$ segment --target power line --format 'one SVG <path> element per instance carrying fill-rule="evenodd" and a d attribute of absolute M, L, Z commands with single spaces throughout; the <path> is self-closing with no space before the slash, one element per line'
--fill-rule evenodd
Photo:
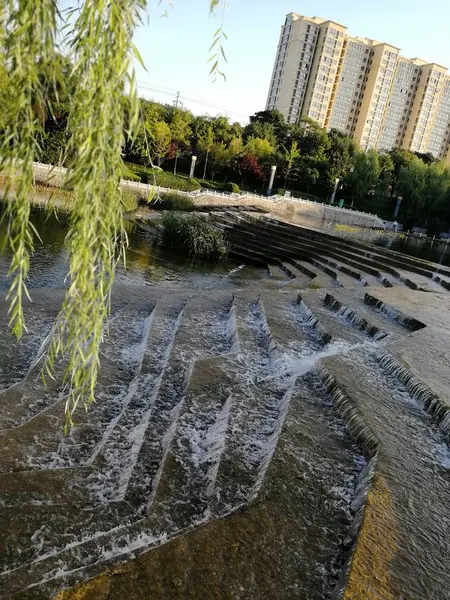
<path fill-rule="evenodd" d="M 181 99 L 186 100 L 205 107 L 211 109 L 226 113 L 230 113 L 234 115 L 242 117 L 247 120 L 249 117 L 249 115 L 239 112 L 233 109 L 221 107 L 213 104 L 208 103 L 203 101 L 189 96 L 181 95 L 181 92 L 175 90 L 169 91 L 172 88 L 165 88 L 152 86 L 148 84 L 138 81 L 137 84 L 138 88 L 148 91 L 156 92 L 165 95 L 171 96 L 175 98 L 178 103 Z"/>

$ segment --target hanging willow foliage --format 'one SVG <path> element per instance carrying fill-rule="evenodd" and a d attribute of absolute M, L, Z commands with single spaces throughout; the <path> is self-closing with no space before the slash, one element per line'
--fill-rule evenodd
<path fill-rule="evenodd" d="M 68 125 L 71 132 L 70 147 L 74 159 L 67 174 L 65 185 L 73 189 L 75 198 L 72 210 L 67 244 L 70 258 L 69 269 L 69 285 L 57 323 L 57 327 L 50 348 L 46 371 L 51 372 L 56 356 L 66 354 L 68 360 L 64 378 L 69 384 L 70 391 L 66 407 L 67 425 L 72 425 L 72 415 L 81 401 L 86 407 L 93 402 L 99 364 L 99 351 L 105 318 L 108 313 L 110 295 L 116 261 L 125 237 L 122 219 L 122 198 L 119 185 L 123 168 L 121 153 L 124 142 L 123 135 L 126 112 L 130 113 L 130 134 L 137 127 L 139 110 L 132 66 L 133 51 L 132 38 L 135 26 L 145 5 L 145 0 L 93 0 L 84 3 L 75 24 L 71 44 L 74 60 L 74 79 L 77 83 L 71 107 Z M 131 90 L 127 98 L 125 94 L 127 84 Z"/>
<path fill-rule="evenodd" d="M 123 167 L 121 154 L 124 142 L 124 128 L 126 123 L 126 135 L 133 138 L 139 124 L 140 114 L 132 58 L 141 60 L 132 42 L 133 34 L 147 4 L 146 0 L 86 0 L 69 15 L 70 27 L 65 26 L 64 48 L 68 48 L 76 88 L 72 92 L 68 128 L 71 135 L 67 155 L 74 157 L 67 171 L 65 185 L 73 190 L 74 200 L 66 243 L 69 257 L 68 288 L 54 328 L 43 375 L 54 377 L 55 360 L 64 355 L 67 364 L 64 375 L 68 396 L 66 406 L 66 429 L 72 425 L 74 412 L 80 403 L 86 408 L 93 402 L 99 367 L 99 349 L 110 306 L 110 298 L 116 264 L 123 252 L 126 239 L 122 218 L 123 202 L 119 185 Z M 46 106 L 46 91 L 40 75 L 40 66 L 58 60 L 55 45 L 59 21 L 56 0 L 5 0 L 0 6 L 0 59 L 0 91 L 1 113 L 0 172 L 5 177 L 8 197 L 9 241 L 13 253 L 9 273 L 12 282 L 8 293 L 11 328 L 18 338 L 24 331 L 23 297 L 28 295 L 26 280 L 29 269 L 29 256 L 33 249 L 33 228 L 29 220 L 31 197 L 33 193 L 33 161 L 39 158 L 40 108 Z M 220 0 L 208 0 L 212 11 L 220 4 Z"/>
<path fill-rule="evenodd" d="M 29 258 L 33 248 L 33 229 L 29 220 L 30 210 L 30 200 L 33 190 L 33 162 L 39 150 L 37 142 L 40 128 L 38 107 L 43 105 L 45 93 L 40 77 L 39 64 L 50 62 L 53 56 L 57 13 L 55 0 L 22 0 L 15 2 L 10 1 L 3 4 L 0 14 L 0 58 L 1 114 L 2 135 L 0 143 L 0 171 L 5 179 L 9 225 L 8 236 L 13 258 L 8 273 L 12 280 L 8 294 L 10 322 L 14 334 L 20 338 L 25 328 L 23 308 L 23 297 L 28 295 L 26 280 L 29 270 Z"/>

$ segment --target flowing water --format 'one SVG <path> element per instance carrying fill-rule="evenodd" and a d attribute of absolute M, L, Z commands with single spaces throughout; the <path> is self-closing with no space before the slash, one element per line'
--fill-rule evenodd
<path fill-rule="evenodd" d="M 0 353 L 0 598 L 51 598 L 61 587 L 96 575 L 108 564 L 117 564 L 143 553 L 138 562 L 129 562 L 129 576 L 118 576 L 108 598 L 254 598 L 368 598 L 449 599 L 448 544 L 450 537 L 450 459 L 447 446 L 450 418 L 445 406 L 390 356 L 389 345 L 407 338 L 418 322 L 384 304 L 371 303 L 360 281 L 343 278 L 346 296 L 331 278 L 328 290 L 308 290 L 308 278 L 296 281 L 284 272 L 228 262 L 214 268 L 155 250 L 146 231 L 130 227 L 126 269 L 119 268 L 108 329 L 102 348 L 102 365 L 96 402 L 87 413 L 80 411 L 70 435 L 63 435 L 65 393 L 59 379 L 65 364 L 57 364 L 57 379 L 45 387 L 39 377 L 40 357 L 62 298 L 68 268 L 63 243 L 67 228 L 63 214 L 58 220 L 36 209 L 31 216 L 42 240 L 32 258 L 30 285 L 33 303 L 26 306 L 29 333 L 19 344 L 8 337 L 5 305 L 2 299 Z M 8 252 L 0 258 L 0 291 L 7 288 Z M 351 576 L 355 571 L 371 594 L 358 596 Z M 373 507 L 374 530 L 383 535 L 378 545 L 370 529 Z M 0 237 L 7 235 L 3 222 Z"/>

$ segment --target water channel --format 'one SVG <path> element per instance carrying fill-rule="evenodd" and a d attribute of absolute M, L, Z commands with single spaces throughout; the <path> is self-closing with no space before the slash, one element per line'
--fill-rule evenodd
<path fill-rule="evenodd" d="M 309 288 L 309 278 L 293 280 L 283 272 L 228 261 L 218 266 L 196 263 L 156 249 L 146 231 L 130 224 L 127 268 L 119 267 L 108 330 L 102 349 L 102 366 L 96 404 L 80 415 L 69 437 L 63 434 L 64 389 L 58 378 L 64 365 L 57 366 L 57 380 L 45 388 L 34 363 L 62 300 L 67 267 L 63 244 L 67 229 L 66 219 L 33 208 L 32 219 L 41 238 L 31 261 L 30 287 L 33 304 L 27 304 L 28 336 L 16 343 L 7 335 L 7 319 L 2 299 L 0 355 L 0 488 L 0 598 L 50 598 L 63 587 L 99 575 L 104 567 L 131 560 L 128 573 L 120 571 L 106 598 L 202 598 L 264 599 L 268 598 L 351 599 L 449 600 L 450 458 L 445 430 L 426 412 L 425 393 L 398 369 L 388 347 L 412 335 L 408 324 L 364 303 L 361 283 L 339 291 L 331 277 L 326 288 L 350 306 L 329 302 L 322 291 Z M 7 290 L 8 251 L 0 257 L 0 292 Z M 0 224 L 0 240 L 6 236 L 6 224 Z"/>

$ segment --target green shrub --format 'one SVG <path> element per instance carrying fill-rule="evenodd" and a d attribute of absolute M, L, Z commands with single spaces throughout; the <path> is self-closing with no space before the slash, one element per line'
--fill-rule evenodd
<path fill-rule="evenodd" d="M 138 165 L 130 164 L 127 166 L 137 175 L 138 175 L 143 183 L 154 184 L 158 186 L 165 187 L 181 191 L 193 191 L 201 189 L 198 181 L 194 179 L 190 179 L 186 176 L 176 175 L 157 169 L 153 169 Z"/>
<path fill-rule="evenodd" d="M 232 182 L 227 182 L 224 186 L 224 190 L 228 192 L 235 193 L 240 193 L 240 189 L 238 185 Z"/>
<path fill-rule="evenodd" d="M 126 165 L 124 165 L 122 172 L 122 177 L 124 180 L 128 180 L 136 182 L 140 182 L 141 181 L 141 177 L 135 173 Z"/>
<path fill-rule="evenodd" d="M 152 208 L 159 210 L 186 211 L 190 211 L 194 210 L 195 206 L 193 201 L 190 197 L 185 195 L 177 192 L 166 192 L 161 194 L 159 198 L 152 202 Z"/>
<path fill-rule="evenodd" d="M 126 211 L 133 211 L 137 209 L 138 203 L 138 198 L 136 194 L 134 192 L 126 190 L 122 192 L 122 200 L 125 212 Z"/>
<path fill-rule="evenodd" d="M 284 188 L 279 188 L 276 190 L 276 194 L 280 196 L 284 196 L 285 192 Z"/>
<path fill-rule="evenodd" d="M 202 187 L 207 189 L 216 190 L 223 190 L 225 184 L 222 182 L 217 182 L 209 180 L 198 180 L 201 186 Z"/>
<path fill-rule="evenodd" d="M 171 212 L 166 212 L 161 219 L 162 230 L 161 235 L 161 244 L 165 247 L 174 250 L 181 251 L 192 257 L 213 260 L 219 260 L 224 259 L 227 255 L 227 247 L 222 233 L 213 227 L 205 218 L 195 214 L 189 215 L 178 214 Z"/>

